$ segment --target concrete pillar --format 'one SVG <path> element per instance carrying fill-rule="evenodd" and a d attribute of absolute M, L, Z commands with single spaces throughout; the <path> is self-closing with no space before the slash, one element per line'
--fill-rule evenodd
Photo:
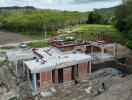
<path fill-rule="evenodd" d="M 91 78 L 91 59 L 89 62 L 89 75 Z"/>
<path fill-rule="evenodd" d="M 30 78 L 29 69 L 27 67 L 27 77 L 28 85 L 30 85 Z"/>
<path fill-rule="evenodd" d="M 33 92 L 36 92 L 37 90 L 37 86 L 36 77 L 36 73 L 33 73 L 32 76 L 32 82 Z"/>
<path fill-rule="evenodd" d="M 116 54 L 116 43 L 114 42 L 113 54 L 114 57 Z"/>
<path fill-rule="evenodd" d="M 91 52 L 93 55 L 93 44 L 91 47 Z"/>
<path fill-rule="evenodd" d="M 86 64 L 87 70 L 87 75 L 88 73 L 88 66 L 89 66 L 87 62 Z"/>
<path fill-rule="evenodd" d="M 12 68 L 14 64 L 12 60 L 11 63 Z"/>
<path fill-rule="evenodd" d="M 25 69 L 26 71 L 24 61 L 24 59 L 23 62 L 23 75 L 25 75 Z"/>
<path fill-rule="evenodd" d="M 74 77 L 76 81 L 77 78 L 79 73 L 77 69 L 79 69 L 76 67 L 78 67 L 78 63 L 76 66 L 75 64 L 74 71 Z"/>
<path fill-rule="evenodd" d="M 16 76 L 18 73 L 18 68 L 17 64 L 18 60 L 16 60 L 15 65 L 15 70 Z"/>
<path fill-rule="evenodd" d="M 58 84 L 58 69 L 55 69 L 55 84 Z"/>
<path fill-rule="evenodd" d="M 102 55 L 104 52 L 104 47 L 100 48 L 102 49 Z"/>

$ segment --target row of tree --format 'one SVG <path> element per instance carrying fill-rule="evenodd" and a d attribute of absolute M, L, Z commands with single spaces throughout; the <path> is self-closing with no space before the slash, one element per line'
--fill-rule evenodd
<path fill-rule="evenodd" d="M 107 10 L 99 9 L 95 9 L 94 11 L 90 12 L 88 18 L 87 23 L 90 24 L 111 24 L 113 19 L 114 14 L 112 13 L 114 13 L 113 9 L 108 10 L 106 9 Z"/>
<path fill-rule="evenodd" d="M 132 48 L 132 0 L 123 0 L 122 4 L 116 9 L 115 14 L 115 20 L 114 24 L 119 31 L 121 31 L 125 38 L 127 42 L 128 43 L 126 43 L 129 48 Z"/>
<path fill-rule="evenodd" d="M 3 19 L 2 23 L 4 24 L 5 28 L 9 30 L 24 31 L 42 31 L 46 29 L 48 31 L 57 31 L 57 29 L 61 29 L 63 28 L 70 27 L 72 25 L 78 24 L 85 23 L 87 19 L 87 15 L 86 13 L 72 12 L 58 12 L 52 11 L 54 12 L 44 11 L 34 11 L 31 13 L 30 11 L 30 14 L 24 14 L 20 16 L 10 16 Z"/>

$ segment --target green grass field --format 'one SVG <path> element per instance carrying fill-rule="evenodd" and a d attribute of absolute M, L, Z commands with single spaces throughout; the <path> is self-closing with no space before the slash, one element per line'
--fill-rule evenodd
<path fill-rule="evenodd" d="M 33 42 L 26 44 L 31 48 L 40 48 L 48 46 L 48 43 L 46 42 L 36 42 L 32 43 Z"/>
<path fill-rule="evenodd" d="M 114 38 L 120 40 L 124 39 L 123 38 L 122 34 L 118 31 L 117 30 L 117 29 L 113 27 L 115 26 L 109 25 L 104 25 L 90 24 L 91 25 L 85 24 L 80 24 L 82 25 L 77 25 L 73 27 L 73 30 L 77 31 L 81 31 L 84 32 L 84 40 L 88 40 L 93 39 L 96 37 L 97 33 L 99 33 L 103 32 L 107 35 L 109 35 Z M 21 32 L 21 34 L 34 37 L 34 38 L 38 38 L 43 39 L 45 38 L 45 36 L 44 32 Z M 52 34 L 51 33 L 47 33 L 47 38 L 53 37 L 52 36 Z M 94 35 L 90 34 L 93 33 L 94 33 Z M 55 34 L 58 35 L 58 34 L 59 33 Z"/>
<path fill-rule="evenodd" d="M 103 32 L 107 35 L 112 36 L 110 37 L 114 38 L 118 40 L 122 40 L 123 38 L 122 34 L 118 31 L 117 31 L 116 27 L 115 29 L 112 25 L 100 25 L 94 24 L 96 25 L 90 24 L 92 25 L 83 24 L 81 25 L 77 25 L 72 28 L 76 31 L 80 31 L 84 32 L 84 39 L 87 40 L 94 39 L 96 37 L 97 33 L 99 33 Z M 91 34 L 92 33 L 94 34 Z"/>
<path fill-rule="evenodd" d="M 43 32 L 32 32 L 27 31 L 23 32 L 20 32 L 20 34 L 33 37 L 33 38 L 44 39 L 45 37 L 45 33 Z M 51 37 L 51 33 L 47 33 L 46 38 L 50 38 Z"/>
<path fill-rule="evenodd" d="M 73 27 L 73 30 L 78 31 L 84 32 L 84 40 L 94 40 L 98 37 L 98 33 L 104 32 L 104 33 L 107 37 L 107 34 L 109 39 L 109 36 L 118 42 L 123 44 L 125 41 L 122 34 L 115 28 L 111 25 L 96 25 L 98 24 L 94 25 L 83 24 L 81 25 L 77 25 Z M 32 48 L 38 48 L 48 46 L 48 43 L 42 42 L 38 42 L 34 43 L 29 43 L 28 46 Z M 44 34 L 37 34 L 33 36 L 40 37 L 44 37 Z M 80 35 L 70 34 L 67 35 L 70 36 L 68 35 L 73 36 L 79 38 L 80 38 Z M 48 35 L 48 38 L 52 36 L 50 35 Z M 94 34 L 91 34 L 92 33 Z"/>
<path fill-rule="evenodd" d="M 4 46 L 6 47 L 1 47 L 0 49 L 6 49 L 7 50 L 14 49 L 16 47 L 10 46 Z"/>

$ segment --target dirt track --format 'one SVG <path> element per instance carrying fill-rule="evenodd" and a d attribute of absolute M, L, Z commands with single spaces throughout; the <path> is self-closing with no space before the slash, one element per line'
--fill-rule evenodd
<path fill-rule="evenodd" d="M 3 44 L 14 43 L 26 41 L 35 40 L 34 38 L 26 36 L 24 36 L 20 34 L 8 32 L 4 32 L 0 31 L 0 44 Z"/>

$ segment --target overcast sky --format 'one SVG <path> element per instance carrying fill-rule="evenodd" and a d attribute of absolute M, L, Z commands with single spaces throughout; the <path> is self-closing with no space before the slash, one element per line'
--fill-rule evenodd
<path fill-rule="evenodd" d="M 89 11 L 94 9 L 95 8 L 106 8 L 115 6 L 120 4 L 121 2 L 121 0 L 0 0 L 0 7 L 11 6 L 33 6 L 37 8 L 55 9 L 65 10 L 76 11 Z"/>

